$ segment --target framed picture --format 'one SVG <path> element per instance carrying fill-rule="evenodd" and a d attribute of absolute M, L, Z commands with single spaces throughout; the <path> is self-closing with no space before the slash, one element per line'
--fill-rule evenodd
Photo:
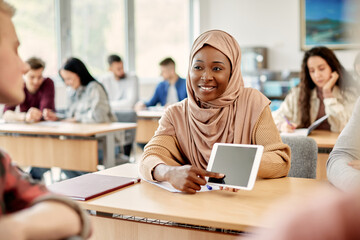
<path fill-rule="evenodd" d="M 301 8 L 300 18 L 301 28 L 301 50 L 307 50 L 312 47 L 322 45 L 334 49 L 343 49 L 358 48 L 360 40 L 355 37 L 358 33 L 359 29 L 359 19 L 357 15 L 358 5 L 355 0 L 300 0 Z"/>

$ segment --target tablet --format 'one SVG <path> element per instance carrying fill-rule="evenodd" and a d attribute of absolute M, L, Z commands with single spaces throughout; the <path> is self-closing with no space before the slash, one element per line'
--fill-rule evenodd
<path fill-rule="evenodd" d="M 257 175 L 263 151 L 263 146 L 259 145 L 237 144 L 219 143 L 215 143 L 213 147 L 207 169 L 208 171 L 226 174 L 225 175 L 224 179 L 208 178 L 208 185 L 214 185 L 239 189 L 250 190 L 253 188 Z"/>

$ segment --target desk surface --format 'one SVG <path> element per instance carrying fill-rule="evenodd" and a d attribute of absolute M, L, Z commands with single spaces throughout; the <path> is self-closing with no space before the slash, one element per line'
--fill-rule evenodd
<path fill-rule="evenodd" d="M 314 139 L 316 142 L 319 148 L 333 148 L 336 142 L 339 135 L 339 133 L 332 132 L 324 130 L 315 130 L 310 133 L 309 137 Z"/>
<path fill-rule="evenodd" d="M 27 124 L 29 123 L 4 123 L 0 124 L 0 132 L 7 133 L 31 134 L 52 135 L 59 135 L 72 136 L 87 137 L 99 134 L 105 133 L 136 128 L 136 123 L 122 123 L 117 122 L 113 123 L 101 123 L 89 124 L 79 123 L 57 122 L 47 122 L 45 121 L 43 122 Z"/>
<path fill-rule="evenodd" d="M 253 191 L 241 191 L 234 193 L 223 191 L 215 191 L 199 193 L 194 195 L 169 192 L 146 182 L 142 182 L 88 201 L 79 203 L 86 209 L 93 210 L 102 212 L 120 214 L 157 219 L 189 224 L 242 231 L 246 231 L 251 227 L 262 227 L 262 215 L 276 202 L 283 197 L 287 196 L 298 197 L 306 196 L 309 194 L 308 190 L 325 184 L 312 179 L 288 178 L 265 180 L 258 180 Z M 138 175 L 136 164 L 126 164 L 98 172 L 99 174 L 117 175 L 130 177 L 134 177 Z"/>

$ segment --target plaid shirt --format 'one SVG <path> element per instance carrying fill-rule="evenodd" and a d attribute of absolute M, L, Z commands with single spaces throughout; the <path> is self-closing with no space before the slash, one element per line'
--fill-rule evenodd
<path fill-rule="evenodd" d="M 16 166 L 12 165 L 11 160 L 8 154 L 0 150 L 0 216 L 4 214 L 11 213 L 15 212 L 28 207 L 33 203 L 35 199 L 39 197 L 48 193 L 48 191 L 43 185 L 37 184 L 25 174 L 19 170 Z"/>

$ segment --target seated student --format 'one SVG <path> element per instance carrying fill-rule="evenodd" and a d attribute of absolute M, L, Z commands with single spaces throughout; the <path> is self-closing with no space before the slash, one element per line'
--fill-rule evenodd
<path fill-rule="evenodd" d="M 165 81 L 160 82 L 157 86 L 154 94 L 152 98 L 147 102 L 143 102 L 141 101 L 136 104 L 135 109 L 137 111 L 145 108 L 151 106 L 156 106 L 159 102 L 163 106 L 167 106 L 177 102 L 181 101 L 187 97 L 186 86 L 186 80 L 179 77 L 175 70 L 175 61 L 171 58 L 166 58 L 160 62 L 161 74 Z"/>
<path fill-rule="evenodd" d="M 45 68 L 45 64 L 43 60 L 35 57 L 32 57 L 25 62 L 30 65 L 30 70 L 24 75 L 25 79 L 24 94 L 25 92 L 25 99 L 19 106 L 21 112 L 15 112 L 16 106 L 5 105 L 3 119 L 8 122 L 17 121 L 33 122 L 37 122 L 41 120 L 44 109 L 49 109 L 55 112 L 55 105 L 54 101 L 55 95 L 54 82 L 49 78 L 43 78 L 43 72 Z M 30 174 L 33 179 L 40 180 L 42 179 L 44 173 L 50 169 L 46 168 L 31 167 Z"/>
<path fill-rule="evenodd" d="M 325 47 L 314 47 L 305 53 L 302 64 L 300 78 L 301 78 L 300 85 L 292 90 L 285 99 L 278 110 L 273 112 L 274 120 L 280 132 L 293 132 L 295 128 L 300 127 L 305 128 L 310 126 L 313 122 L 327 114 L 330 117 L 320 125 L 318 129 L 330 130 L 334 132 L 340 132 L 345 126 L 350 117 L 354 103 L 356 99 L 354 94 L 346 88 L 347 81 L 351 81 L 351 77 L 345 70 L 331 50 Z"/>
<path fill-rule="evenodd" d="M 54 82 L 49 78 L 43 78 L 43 72 L 45 68 L 45 64 L 43 60 L 35 57 L 32 57 L 25 62 L 30 65 L 30 70 L 24 75 L 25 81 L 24 91 L 25 93 L 25 99 L 19 106 L 21 112 L 15 112 L 16 106 L 5 105 L 3 119 L 10 122 L 15 121 L 37 122 L 42 119 L 42 113 L 44 109 L 49 109 L 55 111 L 55 105 L 54 101 L 55 95 Z"/>
<path fill-rule="evenodd" d="M 108 94 L 109 99 L 111 107 L 114 112 L 128 110 L 133 110 L 134 106 L 138 100 L 138 80 L 136 76 L 132 74 L 125 73 L 124 71 L 123 62 L 118 55 L 110 55 L 108 58 L 109 69 L 109 73 L 99 78 L 99 80 L 103 85 Z"/>
<path fill-rule="evenodd" d="M 66 109 L 66 121 L 86 123 L 99 123 L 112 122 L 117 121 L 111 111 L 107 94 L 103 86 L 91 76 L 83 62 L 76 58 L 69 58 L 59 72 L 62 79 L 64 80 L 65 84 L 71 88 L 68 98 L 68 105 Z M 55 121 L 59 119 L 54 112 L 50 110 L 44 110 L 44 119 Z"/>
<path fill-rule="evenodd" d="M 353 114 L 348 123 L 344 129 L 339 136 L 337 141 L 329 157 L 327 164 L 327 177 L 330 182 L 337 187 L 344 190 L 349 190 L 356 187 L 360 189 L 360 128 L 359 124 L 360 120 L 360 98 L 359 98 L 354 108 Z"/>
<path fill-rule="evenodd" d="M 80 235 L 84 238 L 88 238 L 90 231 L 89 219 L 76 203 L 68 199 L 58 196 L 52 194 L 42 185 L 34 183 L 31 179 L 12 163 L 10 157 L 2 149 L 0 152 L 0 167 L 1 171 L 0 178 L 0 239 L 63 239 L 70 236 Z M 21 103 L 25 98 L 22 75 L 26 73 L 29 67 L 19 57 L 17 51 L 19 43 L 14 27 L 11 20 L 15 10 L 7 3 L 2 0 L 0 0 L 0 102 L 4 104 L 10 104 L 15 105 Z"/>
<path fill-rule="evenodd" d="M 125 73 L 122 59 L 117 55 L 110 55 L 108 58 L 109 69 L 109 73 L 99 78 L 99 80 L 103 85 L 108 94 L 110 102 L 110 105 L 118 120 L 122 122 L 136 121 L 136 115 L 133 109 L 135 105 L 138 100 L 138 79 L 135 74 Z M 131 152 L 132 144 L 134 140 L 135 136 L 135 129 L 125 131 L 125 141 L 129 144 L 123 145 L 123 153 L 129 157 Z"/>
<path fill-rule="evenodd" d="M 68 97 L 68 105 L 66 109 L 66 119 L 63 121 L 86 123 L 98 123 L 115 122 L 116 120 L 114 115 L 112 114 L 108 99 L 107 94 L 103 86 L 91 76 L 83 62 L 76 58 L 69 58 L 59 72 L 66 85 L 70 87 L 71 91 Z M 44 110 L 44 119 L 54 121 L 59 119 L 54 112 L 50 110 Z M 78 176 L 85 173 L 78 171 L 69 171 L 64 171 L 68 178 Z"/>
<path fill-rule="evenodd" d="M 169 107 L 159 122 L 159 127 L 154 136 L 147 145 L 139 166 L 142 176 L 146 179 L 152 181 L 168 181 L 177 189 L 191 194 L 200 189 L 200 185 L 206 185 L 205 176 L 221 178 L 221 174 L 208 172 L 206 170 L 213 144 L 217 142 L 224 143 L 258 144 L 264 146 L 264 152 L 259 169 L 258 176 L 262 178 L 275 178 L 287 176 L 290 166 L 290 148 L 282 142 L 271 115 L 269 106 L 270 101 L 256 89 L 245 88 L 240 69 L 241 59 L 240 47 L 235 39 L 227 33 L 217 30 L 213 30 L 204 33 L 196 39 L 191 50 L 189 70 L 186 85 L 187 83 L 188 98 Z"/>

